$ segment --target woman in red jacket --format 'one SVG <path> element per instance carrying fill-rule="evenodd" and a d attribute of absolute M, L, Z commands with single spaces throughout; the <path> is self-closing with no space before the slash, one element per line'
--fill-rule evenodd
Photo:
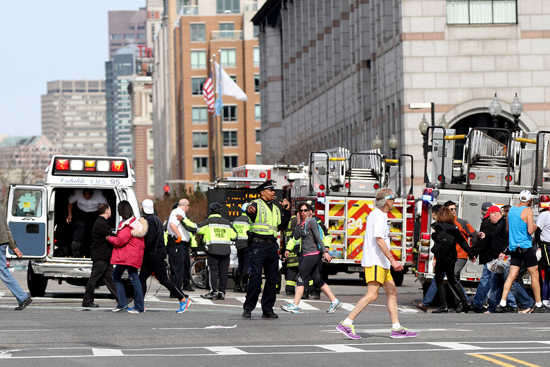
<path fill-rule="evenodd" d="M 142 266 L 145 245 L 144 238 L 148 228 L 147 221 L 143 219 L 136 219 L 129 201 L 121 201 L 118 206 L 118 212 L 123 220 L 120 224 L 116 236 L 108 236 L 107 239 L 114 247 L 110 263 L 116 266 L 112 275 L 117 287 L 118 297 L 118 305 L 112 312 L 118 312 L 127 308 L 127 300 L 124 287 L 121 276 L 126 269 L 134 289 L 134 307 L 127 310 L 131 313 L 139 313 L 144 312 L 144 298 L 141 283 L 139 279 L 138 270 Z"/>

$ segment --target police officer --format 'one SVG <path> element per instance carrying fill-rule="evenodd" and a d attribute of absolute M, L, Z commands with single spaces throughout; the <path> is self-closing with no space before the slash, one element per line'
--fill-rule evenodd
<path fill-rule="evenodd" d="M 248 237 L 248 233 L 250 225 L 250 220 L 246 214 L 246 210 L 249 204 L 250 203 L 244 203 L 241 208 L 242 214 L 233 221 L 233 226 L 237 232 L 238 238 L 235 243 L 237 249 L 238 265 L 235 276 L 235 283 L 234 292 L 246 292 L 248 279 L 249 260 Z"/>
<path fill-rule="evenodd" d="M 207 254 L 207 263 L 210 275 L 210 292 L 205 295 L 201 295 L 202 298 L 216 300 L 224 300 L 228 278 L 228 271 L 230 259 L 231 248 L 231 244 L 238 236 L 231 222 L 221 216 L 222 205 L 218 202 L 214 202 L 209 205 L 210 215 L 209 217 L 197 225 L 193 225 L 189 220 L 184 220 L 183 224 L 187 230 L 201 234 L 205 243 Z M 218 273 L 220 277 L 219 289 L 218 286 Z"/>
<path fill-rule="evenodd" d="M 276 284 L 278 275 L 279 249 L 277 242 L 277 233 L 286 228 L 290 219 L 290 205 L 286 198 L 279 202 L 284 209 L 282 215 L 280 209 L 274 204 L 275 198 L 275 189 L 273 180 L 268 180 L 257 188 L 260 198 L 254 200 L 247 208 L 247 214 L 252 223 L 249 232 L 250 274 L 243 314 L 243 318 L 251 318 L 251 312 L 255 308 L 262 286 L 262 268 L 266 277 L 262 299 L 262 318 L 279 318 L 272 310 L 276 299 Z"/>

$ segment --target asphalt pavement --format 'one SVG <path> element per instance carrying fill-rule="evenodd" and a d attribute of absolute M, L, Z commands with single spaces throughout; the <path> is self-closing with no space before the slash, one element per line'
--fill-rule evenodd
<path fill-rule="evenodd" d="M 550 314 L 434 314 L 421 312 L 411 304 L 412 300 L 421 298 L 420 285 L 411 274 L 407 275 L 398 295 L 399 317 L 402 325 L 420 334 L 416 339 L 389 339 L 391 325 L 385 304 L 385 292 L 355 320 L 356 333 L 362 336 L 362 340 L 349 340 L 335 329 L 366 291 L 366 285 L 355 275 L 343 275 L 330 278 L 331 289 L 345 305 L 334 314 L 326 314 L 329 302 L 323 294 L 321 300 L 304 300 L 299 314 L 287 314 L 278 308 L 291 298 L 280 294 L 275 305 L 279 320 L 262 319 L 259 308 L 254 311 L 250 320 L 241 318 L 244 294 L 228 292 L 224 301 L 208 301 L 200 298 L 201 290 L 190 293 L 193 303 L 185 314 L 177 314 L 178 302 L 168 297 L 168 292 L 154 280 L 150 283 L 144 314 L 112 313 L 115 304 L 104 287 L 97 290 L 95 302 L 101 307 L 93 309 L 81 308 L 84 287 L 50 283 L 45 297 L 36 298 L 28 308 L 20 312 L 12 310 L 18 304 L 5 286 L 0 283 L 0 312 L 2 319 L 0 338 L 0 366 L 73 366 L 77 365 L 108 366 L 184 365 L 199 366 L 215 365 L 264 366 L 323 366 L 352 365 L 459 366 L 465 365 L 486 366 L 546 366 L 550 345 L 546 335 L 550 329 Z M 26 272 L 15 270 L 14 274 L 26 290 Z"/>

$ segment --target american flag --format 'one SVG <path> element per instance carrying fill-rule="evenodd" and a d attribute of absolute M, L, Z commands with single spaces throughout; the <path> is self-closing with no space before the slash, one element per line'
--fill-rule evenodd
<path fill-rule="evenodd" d="M 207 105 L 208 111 L 208 112 L 213 114 L 215 113 L 214 106 L 215 100 L 214 96 L 213 83 L 212 74 L 210 74 L 203 86 L 203 93 L 204 99 Z"/>

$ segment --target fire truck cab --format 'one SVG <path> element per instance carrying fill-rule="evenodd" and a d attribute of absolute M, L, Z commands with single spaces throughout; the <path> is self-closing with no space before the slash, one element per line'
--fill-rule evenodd
<path fill-rule="evenodd" d="M 548 165 L 550 132 L 527 133 L 499 128 L 472 128 L 467 135 L 456 135 L 454 129 L 447 129 L 437 126 L 431 126 L 428 130 L 428 136 L 432 136 L 431 145 L 425 144 L 424 149 L 425 159 L 424 180 L 426 184 L 422 197 L 421 227 L 418 262 L 416 266 L 419 279 L 426 290 L 434 274 L 431 233 L 432 218 L 430 209 L 433 205 L 451 200 L 457 204 L 457 216 L 466 220 L 478 231 L 482 220 L 481 207 L 483 202 L 489 202 L 500 207 L 507 205 L 514 205 L 518 203 L 518 194 L 525 189 L 532 191 L 536 203 L 541 195 L 550 194 L 550 169 Z M 484 266 L 469 261 L 461 273 L 461 280 L 467 292 L 474 294 Z M 455 160 L 455 152 L 458 147 L 457 142 L 464 142 L 463 147 L 462 159 Z M 533 208 L 536 220 L 539 206 Z M 430 160 L 432 167 L 427 167 Z"/>
<path fill-rule="evenodd" d="M 376 193 L 380 188 L 389 187 L 394 191 L 397 197 L 394 203 L 394 209 L 387 215 L 391 232 L 391 251 L 394 257 L 405 266 L 405 271 L 393 273 L 396 284 L 401 285 L 404 274 L 413 261 L 414 201 L 411 185 L 408 192 L 405 189 L 405 172 L 408 166 L 410 170 L 410 183 L 413 183 L 412 155 L 403 154 L 397 159 L 388 159 L 377 150 L 353 153 L 343 147 L 310 153 L 308 170 L 306 175 L 295 177 L 289 176 L 289 183 L 284 189 L 284 196 L 291 200 L 291 205 L 294 211 L 299 203 L 310 201 L 315 208 L 315 214 L 322 220 L 329 231 L 332 238 L 330 254 L 333 258 L 331 263 L 323 265 L 323 276 L 333 275 L 342 272 L 363 274 L 361 264 L 364 234 L 369 213 L 373 210 Z"/>
<path fill-rule="evenodd" d="M 41 185 L 11 184 L 8 192 L 7 215 L 8 224 L 19 249 L 23 254 L 23 261 L 28 263 L 27 275 L 28 287 L 32 296 L 44 296 L 48 280 L 65 281 L 70 284 L 85 286 L 91 273 L 92 262 L 90 258 L 74 257 L 71 251 L 71 242 L 74 229 L 73 224 L 67 222 L 69 196 L 76 190 L 92 189 L 101 192 L 112 209 L 112 216 L 109 222 L 114 232 L 118 226 L 120 218 L 116 209 L 119 202 L 125 200 L 129 201 L 136 216 L 139 217 L 140 209 L 133 187 L 134 183 L 133 171 L 130 166 L 127 158 L 68 156 L 54 156 L 46 169 L 47 175 L 45 182 Z M 15 265 L 20 261 L 9 248 L 6 256 L 11 259 L 11 264 Z"/>

